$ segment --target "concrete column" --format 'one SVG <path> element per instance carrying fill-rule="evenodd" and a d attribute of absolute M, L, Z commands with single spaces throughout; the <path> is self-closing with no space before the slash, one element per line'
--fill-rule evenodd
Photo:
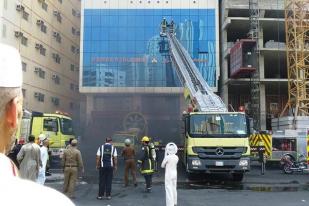
<path fill-rule="evenodd" d="M 228 63 L 227 59 L 224 59 L 221 66 L 222 66 L 221 73 L 221 81 L 222 85 L 221 83 L 220 95 L 222 99 L 222 100 L 228 107 L 228 84 L 226 83 L 228 79 Z"/>
<path fill-rule="evenodd" d="M 86 124 L 88 125 L 91 121 L 92 116 L 91 114 L 94 109 L 94 99 L 93 95 L 88 94 L 86 97 Z"/>
<path fill-rule="evenodd" d="M 227 106 L 228 104 L 228 84 L 225 83 L 228 81 L 228 62 L 227 58 L 224 58 L 224 50 L 227 49 L 227 32 L 225 29 L 221 34 L 221 42 L 226 45 L 221 45 L 221 48 L 223 48 L 223 50 L 221 53 L 221 60 L 222 58 L 221 65 L 221 72 L 220 76 L 221 82 L 221 88 L 219 89 L 222 100 Z"/>
<path fill-rule="evenodd" d="M 264 59 L 264 55 L 260 54 L 259 57 L 259 77 L 260 79 L 264 79 L 265 78 L 265 74 Z"/>
<path fill-rule="evenodd" d="M 259 69 L 260 87 L 260 126 L 261 130 L 266 130 L 266 99 L 265 84 L 261 82 L 265 77 L 264 57 L 265 56 L 261 53 L 259 53 Z M 259 48 L 263 48 L 264 47 L 263 42 L 263 36 L 264 36 L 262 27 L 260 25 L 258 44 L 259 42 Z M 260 15 L 262 15 L 262 18 L 265 14 L 265 11 L 261 10 Z"/>
<path fill-rule="evenodd" d="M 265 84 L 263 83 L 264 84 L 260 84 L 260 122 L 261 130 L 266 130 L 266 99 Z"/>

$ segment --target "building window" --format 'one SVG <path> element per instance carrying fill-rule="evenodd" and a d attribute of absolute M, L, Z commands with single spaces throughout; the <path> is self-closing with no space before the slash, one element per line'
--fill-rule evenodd
<path fill-rule="evenodd" d="M 74 84 L 72 83 L 70 83 L 70 89 L 74 91 Z"/>
<path fill-rule="evenodd" d="M 76 47 L 73 45 L 71 45 L 71 52 L 74 53 L 76 52 Z"/>
<path fill-rule="evenodd" d="M 42 44 L 36 43 L 35 46 L 35 48 L 39 50 L 40 54 L 44 56 L 46 55 L 46 48 L 44 48 Z"/>
<path fill-rule="evenodd" d="M 26 96 L 26 89 L 22 89 L 22 94 L 24 99 Z"/>
<path fill-rule="evenodd" d="M 23 11 L 22 16 L 23 19 L 27 21 L 28 21 L 29 14 L 25 11 Z"/>
<path fill-rule="evenodd" d="M 34 95 L 35 98 L 40 102 L 44 102 L 44 97 L 45 95 L 39 92 L 35 92 Z"/>
<path fill-rule="evenodd" d="M 6 36 L 6 26 L 7 25 L 3 24 L 2 33 L 2 37 L 5 38 Z"/>
<path fill-rule="evenodd" d="M 48 32 L 47 31 L 47 27 L 44 22 L 43 20 L 37 20 L 37 25 L 40 26 L 40 30 L 44 33 Z"/>
<path fill-rule="evenodd" d="M 47 11 L 48 7 L 48 4 L 46 2 L 42 2 L 42 9 L 46 11 Z"/>
<path fill-rule="evenodd" d="M 75 70 L 75 65 L 73 64 L 70 65 L 70 70 L 73 71 Z"/>
<path fill-rule="evenodd" d="M 39 77 L 43 79 L 45 79 L 45 71 L 41 70 L 39 73 Z"/>
<path fill-rule="evenodd" d="M 76 33 L 76 30 L 73 26 L 71 30 L 73 35 L 77 34 Z"/>
<path fill-rule="evenodd" d="M 55 53 L 53 53 L 52 56 L 55 62 L 59 64 L 60 64 L 61 60 L 61 58 L 59 54 Z"/>
<path fill-rule="evenodd" d="M 61 43 L 61 37 L 59 32 L 54 31 L 53 34 L 53 36 L 58 43 Z"/>
<path fill-rule="evenodd" d="M 21 38 L 21 44 L 25 46 L 27 46 L 28 40 L 29 39 L 23 36 Z"/>
<path fill-rule="evenodd" d="M 34 71 L 40 78 L 45 79 L 45 72 L 42 68 L 38 67 L 37 68 L 36 66 Z"/>
<path fill-rule="evenodd" d="M 59 98 L 55 97 L 53 97 L 52 96 L 51 101 L 55 106 L 57 106 L 61 103 L 60 102 Z"/>
<path fill-rule="evenodd" d="M 23 62 L 22 63 L 22 69 L 25 73 L 27 68 L 27 63 Z"/>
<path fill-rule="evenodd" d="M 54 80 L 55 84 L 60 84 L 60 78 L 57 74 L 53 74 L 52 76 L 52 80 Z"/>
<path fill-rule="evenodd" d="M 76 12 L 73 8 L 72 10 L 72 15 L 75 16 L 76 16 Z"/>
<path fill-rule="evenodd" d="M 54 9 L 53 14 L 57 19 L 57 20 L 60 24 L 62 22 L 62 18 L 60 12 L 56 10 L 55 11 Z"/>
<path fill-rule="evenodd" d="M 46 49 L 44 48 L 40 48 L 40 54 L 44 56 L 46 55 Z"/>
<path fill-rule="evenodd" d="M 48 32 L 47 31 L 47 26 L 43 24 L 42 26 L 41 24 L 41 31 L 44 33 Z"/>

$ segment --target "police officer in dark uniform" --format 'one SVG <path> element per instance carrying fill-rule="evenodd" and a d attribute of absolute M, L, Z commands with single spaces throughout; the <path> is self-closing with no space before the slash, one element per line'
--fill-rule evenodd
<path fill-rule="evenodd" d="M 118 169 L 117 168 L 117 152 L 116 148 L 112 145 L 112 138 L 108 137 L 105 144 L 99 147 L 96 156 L 96 167 L 99 171 L 99 192 L 97 198 L 98 200 L 102 200 L 104 196 L 106 193 L 106 197 L 109 201 L 111 198 L 111 193 L 112 185 L 113 171 Z"/>

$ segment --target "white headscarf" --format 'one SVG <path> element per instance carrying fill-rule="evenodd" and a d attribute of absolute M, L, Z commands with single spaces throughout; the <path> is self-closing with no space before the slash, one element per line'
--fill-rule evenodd
<path fill-rule="evenodd" d="M 176 144 L 172 142 L 171 142 L 167 144 L 165 148 L 165 156 L 167 155 L 176 154 L 178 150 L 178 148 Z"/>

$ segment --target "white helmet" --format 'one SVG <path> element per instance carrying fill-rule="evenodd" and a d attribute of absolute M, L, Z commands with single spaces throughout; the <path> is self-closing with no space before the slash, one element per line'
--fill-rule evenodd
<path fill-rule="evenodd" d="M 131 144 L 131 140 L 129 139 L 125 139 L 124 143 L 126 144 L 124 145 L 128 145 L 127 146 Z"/>

